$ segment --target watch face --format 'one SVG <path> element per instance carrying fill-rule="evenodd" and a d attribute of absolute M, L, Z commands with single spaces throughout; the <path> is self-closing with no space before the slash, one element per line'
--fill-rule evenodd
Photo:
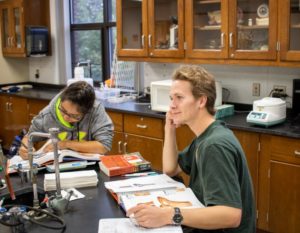
<path fill-rule="evenodd" d="M 180 225 L 183 220 L 183 216 L 182 216 L 179 208 L 175 207 L 174 209 L 175 213 L 173 217 L 173 221 L 175 225 Z"/>

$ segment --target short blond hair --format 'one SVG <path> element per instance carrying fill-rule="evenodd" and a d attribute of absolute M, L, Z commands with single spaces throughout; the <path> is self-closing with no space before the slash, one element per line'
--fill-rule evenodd
<path fill-rule="evenodd" d="M 201 96 L 205 96 L 207 97 L 207 101 L 206 106 L 207 110 L 211 115 L 215 115 L 215 110 L 214 106 L 216 98 L 216 90 L 215 81 L 214 77 L 203 68 L 204 67 L 193 65 L 183 65 L 178 68 L 174 73 L 172 79 L 175 80 L 181 80 L 190 82 L 192 88 L 192 92 L 193 96 L 197 99 L 201 97 Z"/>

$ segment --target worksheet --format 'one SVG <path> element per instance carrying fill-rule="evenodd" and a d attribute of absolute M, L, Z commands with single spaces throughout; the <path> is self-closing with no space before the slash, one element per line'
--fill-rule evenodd
<path fill-rule="evenodd" d="M 155 228 L 151 229 L 138 226 L 133 223 L 130 219 L 131 218 L 109 218 L 105 219 L 101 219 L 99 220 L 99 224 L 98 233 L 181 233 L 183 232 L 181 227 L 179 226 L 172 226 L 170 225 L 158 228 Z"/>

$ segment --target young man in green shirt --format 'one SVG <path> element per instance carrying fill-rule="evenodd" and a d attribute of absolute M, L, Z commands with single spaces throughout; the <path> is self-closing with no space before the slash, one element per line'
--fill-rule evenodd
<path fill-rule="evenodd" d="M 216 97 L 215 79 L 200 66 L 182 66 L 174 73 L 170 94 L 171 102 L 169 111 L 166 115 L 165 134 L 165 139 L 163 153 L 163 172 L 171 176 L 175 176 L 182 171 L 190 176 L 190 186 L 197 197 L 206 207 L 189 209 L 177 208 L 161 208 L 144 205 L 139 205 L 130 209 L 126 215 L 133 216 L 140 225 L 146 227 L 158 227 L 169 224 L 184 225 L 187 232 L 206 232 L 255 233 L 255 204 L 251 178 L 244 153 L 238 141 L 232 132 L 227 128 L 223 122 L 215 120 L 214 116 L 215 112 L 214 105 Z M 197 136 L 190 145 L 181 152 L 177 152 L 176 137 L 176 127 L 187 124 Z"/>

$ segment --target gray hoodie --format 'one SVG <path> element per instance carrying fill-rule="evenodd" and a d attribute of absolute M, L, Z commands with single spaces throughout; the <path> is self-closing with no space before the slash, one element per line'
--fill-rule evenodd
<path fill-rule="evenodd" d="M 88 113 L 84 115 L 83 119 L 73 125 L 68 126 L 63 124 L 59 119 L 57 113 L 57 103 L 60 99 L 60 94 L 58 94 L 38 115 L 33 118 L 29 131 L 29 133 L 34 132 L 41 132 L 48 133 L 50 128 L 59 128 L 59 134 L 58 136 L 60 140 L 98 141 L 108 150 L 110 151 L 113 137 L 113 132 L 114 128 L 111 120 L 100 101 L 96 100 L 92 109 Z M 37 141 L 42 139 L 34 139 Z"/>

